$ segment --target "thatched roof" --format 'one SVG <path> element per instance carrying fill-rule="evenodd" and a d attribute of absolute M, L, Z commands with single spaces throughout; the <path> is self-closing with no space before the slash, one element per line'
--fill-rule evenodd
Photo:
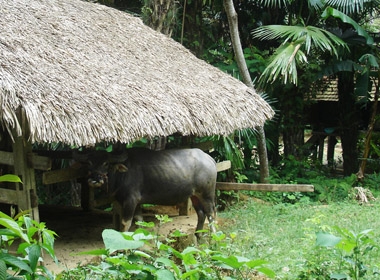
<path fill-rule="evenodd" d="M 338 79 L 335 77 L 324 77 L 323 79 L 323 83 L 320 89 L 316 91 L 315 96 L 313 96 L 309 97 L 310 100 L 317 101 L 322 101 L 337 102 L 339 101 L 338 90 Z M 373 101 L 375 97 L 376 87 L 376 86 L 373 82 L 371 91 L 369 92 L 369 96 L 357 96 L 358 100 L 364 98 L 369 98 L 369 100 Z"/>
<path fill-rule="evenodd" d="M 273 115 L 273 111 L 265 101 L 242 83 L 197 58 L 181 45 L 144 25 L 140 19 L 108 7 L 78 0 L 1 0 L 0 7 L 0 121 L 7 129 L 15 128 L 21 133 L 21 122 L 17 118 L 16 111 L 22 111 L 27 120 L 31 142 L 59 142 L 81 145 L 88 145 L 103 141 L 119 141 L 127 143 L 143 137 L 164 136 L 178 132 L 184 135 L 194 134 L 199 136 L 230 133 L 236 129 L 260 126 Z"/>

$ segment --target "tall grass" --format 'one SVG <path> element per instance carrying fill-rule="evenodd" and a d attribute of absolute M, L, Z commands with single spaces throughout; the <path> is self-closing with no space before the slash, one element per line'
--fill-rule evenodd
<path fill-rule="evenodd" d="M 329 205 L 313 204 L 280 204 L 272 205 L 264 203 L 258 203 L 248 200 L 229 209 L 225 212 L 219 213 L 224 233 L 236 232 L 238 236 L 234 242 L 234 250 L 248 257 L 264 259 L 270 262 L 268 266 L 275 271 L 278 279 L 300 279 L 301 272 L 307 270 L 306 264 L 314 261 L 316 266 L 320 266 L 317 259 L 321 253 L 316 247 L 316 232 L 332 232 L 335 227 L 347 229 L 357 233 L 361 232 L 367 229 L 373 229 L 372 241 L 380 246 L 380 202 L 375 202 L 370 205 L 359 205 L 355 202 L 330 203 Z M 367 262 L 373 269 L 380 269 L 380 255 L 379 248 L 372 250 L 367 256 L 363 256 L 363 262 Z M 380 275 L 374 276 L 366 275 L 363 279 L 380 279 Z M 329 278 L 306 278 L 302 279 L 331 279 Z"/>

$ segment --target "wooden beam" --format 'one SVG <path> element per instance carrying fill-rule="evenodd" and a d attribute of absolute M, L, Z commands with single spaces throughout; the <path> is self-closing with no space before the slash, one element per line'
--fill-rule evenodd
<path fill-rule="evenodd" d="M 42 156 L 40 156 L 34 153 L 28 153 L 28 163 L 31 168 L 39 170 L 45 170 L 43 171 L 50 170 L 52 166 L 52 161 L 50 158 Z"/>
<path fill-rule="evenodd" d="M 0 203 L 12 204 L 17 205 L 18 203 L 18 192 L 15 190 L 10 189 L 6 189 L 0 188 L 0 192 L 1 194 L 0 199 Z"/>
<path fill-rule="evenodd" d="M 228 159 L 227 161 L 224 161 L 216 163 L 217 172 L 219 172 L 230 169 L 231 167 L 231 163 Z"/>
<path fill-rule="evenodd" d="M 14 164 L 14 157 L 12 152 L 10 152 L 0 151 L 0 164 L 10 165 L 13 166 Z"/>
<path fill-rule="evenodd" d="M 221 190 L 241 190 L 264 191 L 268 191 L 270 192 L 274 191 L 285 192 L 314 192 L 314 187 L 313 185 L 301 184 L 256 184 L 240 183 L 218 182 L 216 184 L 216 189 Z"/>
<path fill-rule="evenodd" d="M 42 178 L 42 183 L 45 184 L 51 184 L 55 183 L 68 181 L 86 176 L 88 172 L 86 169 L 85 169 L 64 168 L 66 169 L 62 169 L 44 172 Z"/>

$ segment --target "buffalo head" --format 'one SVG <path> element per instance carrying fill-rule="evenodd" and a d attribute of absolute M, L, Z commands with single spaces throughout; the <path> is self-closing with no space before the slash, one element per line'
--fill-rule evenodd
<path fill-rule="evenodd" d="M 109 172 L 125 172 L 129 169 L 123 164 L 127 158 L 127 153 L 119 154 L 114 154 L 103 151 L 94 151 L 89 153 L 85 153 L 73 152 L 73 158 L 84 165 L 88 168 L 88 184 L 90 187 L 97 188 L 108 185 L 108 176 Z"/>

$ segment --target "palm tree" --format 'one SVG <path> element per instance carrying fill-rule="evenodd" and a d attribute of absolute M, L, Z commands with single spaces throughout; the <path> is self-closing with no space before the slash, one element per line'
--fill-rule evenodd
<path fill-rule="evenodd" d="M 339 78 L 338 90 L 342 125 L 343 129 L 341 134 L 345 174 L 348 175 L 357 171 L 357 159 L 356 146 L 358 137 L 357 116 L 354 109 L 356 101 L 354 97 L 354 78 L 355 69 L 351 66 L 359 60 L 355 55 L 362 54 L 363 46 L 371 47 L 373 41 L 364 29 L 352 18 L 346 14 L 365 12 L 369 5 L 379 5 L 379 0 L 363 0 L 359 1 L 345 0 L 263 0 L 262 3 L 268 7 L 281 6 L 288 11 L 286 25 L 270 25 L 260 27 L 253 31 L 253 36 L 265 40 L 282 40 L 281 44 L 274 52 L 267 67 L 260 77 L 259 84 L 262 88 L 272 87 L 278 83 L 284 84 L 291 90 L 285 93 L 295 93 L 294 100 L 299 103 L 303 98 L 304 91 L 299 91 L 300 84 L 298 80 L 303 77 L 310 77 L 310 61 L 318 60 L 320 64 L 330 65 Z M 294 114 L 296 106 L 292 106 L 292 99 L 287 96 L 286 100 L 293 111 L 289 118 L 302 116 L 302 106 L 298 106 L 300 110 Z M 284 141 L 285 151 L 293 151 L 285 146 L 292 146 L 295 151 L 304 139 L 300 136 L 298 143 L 286 143 L 287 139 L 284 134 Z M 361 52 L 354 52 L 355 42 L 361 44 Z M 346 39 L 353 39 L 351 35 L 347 37 L 349 31 L 361 40 L 351 41 Z M 350 69 L 344 66 L 351 65 Z M 292 122 L 287 128 L 291 127 Z"/>

